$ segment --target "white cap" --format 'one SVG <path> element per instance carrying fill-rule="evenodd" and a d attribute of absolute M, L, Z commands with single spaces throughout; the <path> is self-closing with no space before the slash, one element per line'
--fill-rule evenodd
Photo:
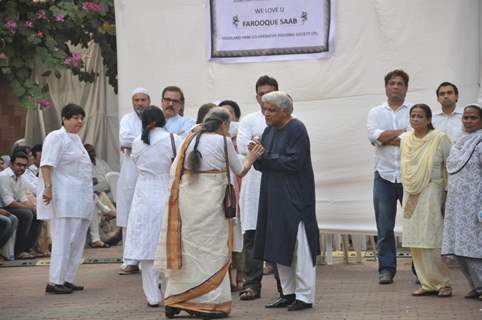
<path fill-rule="evenodd" d="M 147 95 L 149 98 L 150 96 L 148 92 L 145 88 L 139 87 L 135 89 L 134 89 L 132 93 L 131 97 L 133 97 L 137 94 L 141 93 Z"/>

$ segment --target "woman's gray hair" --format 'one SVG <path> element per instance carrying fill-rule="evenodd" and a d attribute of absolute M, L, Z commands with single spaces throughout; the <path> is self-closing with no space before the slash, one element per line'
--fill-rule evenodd
<path fill-rule="evenodd" d="M 287 109 L 290 115 L 293 111 L 293 101 L 290 95 L 284 92 L 280 91 L 273 91 L 262 96 L 262 102 L 266 102 L 283 109 Z"/>

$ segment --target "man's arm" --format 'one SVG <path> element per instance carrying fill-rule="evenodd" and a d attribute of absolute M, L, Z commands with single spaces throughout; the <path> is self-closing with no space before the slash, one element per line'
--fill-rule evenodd
<path fill-rule="evenodd" d="M 398 129 L 396 130 L 389 130 L 383 131 L 377 139 L 382 145 L 392 145 L 399 146 L 400 144 L 400 140 L 399 136 L 403 133 L 406 132 L 406 129 Z"/>
<path fill-rule="evenodd" d="M 378 126 L 379 124 L 376 118 L 375 110 L 371 110 L 368 115 L 367 124 L 368 134 L 368 138 L 372 145 L 376 146 L 387 145 L 393 145 L 398 146 L 400 145 L 400 141 L 399 137 L 402 133 L 406 131 L 406 129 L 386 130 L 380 129 Z"/>

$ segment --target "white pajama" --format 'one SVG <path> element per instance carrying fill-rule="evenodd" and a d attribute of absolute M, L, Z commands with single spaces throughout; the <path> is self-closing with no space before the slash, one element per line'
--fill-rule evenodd
<path fill-rule="evenodd" d="M 165 283 L 160 279 L 164 279 L 156 268 L 154 268 L 154 260 L 141 260 L 140 263 L 143 287 L 144 293 L 149 304 L 159 304 L 163 299 L 163 292 L 165 289 Z M 161 284 L 161 289 L 159 288 L 159 284 Z"/>
<path fill-rule="evenodd" d="M 125 256 L 123 253 L 123 266 L 127 266 L 132 265 L 136 266 L 139 265 L 139 260 L 129 259 L 125 258 Z M 122 227 L 122 239 L 123 245 L 124 247 L 126 242 L 127 236 L 127 227 Z"/>
<path fill-rule="evenodd" d="M 301 221 L 298 227 L 298 229 L 296 242 L 291 266 L 289 267 L 283 265 L 277 264 L 278 270 L 284 296 L 285 295 L 294 294 L 296 295 L 296 299 L 306 303 L 314 303 L 316 284 L 316 266 L 313 265 L 309 246 L 304 225 Z"/>
<path fill-rule="evenodd" d="M 93 215 L 93 217 L 90 223 L 89 228 L 89 232 L 91 239 L 91 243 L 95 242 L 100 241 L 99 227 L 101 220 L 101 219 L 100 215 L 96 212 L 94 212 Z"/>
<path fill-rule="evenodd" d="M 51 230 L 52 248 L 50 265 L 49 282 L 55 284 L 63 285 L 64 282 L 75 283 L 75 277 L 80 264 L 84 249 L 88 226 L 89 226 L 89 220 L 80 218 L 53 218 L 51 221 Z"/>

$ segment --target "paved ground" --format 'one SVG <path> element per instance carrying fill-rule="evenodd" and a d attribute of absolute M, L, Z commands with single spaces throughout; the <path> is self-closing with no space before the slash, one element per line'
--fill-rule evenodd
<path fill-rule="evenodd" d="M 404 319 L 443 320 L 447 319 L 460 320 L 482 319 L 482 302 L 462 299 L 468 288 L 459 270 L 452 268 L 452 276 L 454 284 L 454 297 L 443 299 L 435 297 L 413 297 L 409 294 L 417 288 L 409 268 L 411 259 L 399 258 L 399 270 L 394 285 L 380 286 L 377 282 L 376 262 L 364 260 L 362 264 L 343 264 L 339 258 L 334 266 L 319 265 L 317 271 L 317 294 L 315 309 L 294 313 L 283 310 L 268 310 L 263 307 L 273 298 L 275 287 L 272 275 L 265 277 L 261 299 L 250 302 L 240 301 L 236 293 L 233 297 L 232 319 L 315 319 L 377 320 Z M 69 295 L 46 295 L 44 291 L 48 274 L 48 266 L 10 267 L 0 267 L 0 320 L 53 319 L 84 319 L 88 320 L 101 319 L 164 319 L 163 308 L 147 308 L 143 294 L 139 275 L 121 276 L 117 274 L 118 263 L 84 264 L 79 268 L 78 283 L 86 286 L 86 290 Z M 100 260 L 112 260 L 120 255 L 120 247 L 106 249 L 86 250 L 87 261 Z"/>

